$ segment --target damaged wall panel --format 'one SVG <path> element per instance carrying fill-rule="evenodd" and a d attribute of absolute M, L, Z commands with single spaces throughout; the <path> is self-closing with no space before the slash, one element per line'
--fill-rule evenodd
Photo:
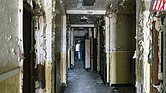
<path fill-rule="evenodd" d="M 21 93 L 22 91 L 22 74 L 18 73 L 23 70 L 22 69 L 22 64 L 24 56 L 23 55 L 23 22 L 22 24 L 23 18 L 22 19 L 23 11 L 23 1 L 28 5 L 29 9 L 28 11 L 32 12 L 34 16 L 33 15 L 34 24 L 32 30 L 35 30 L 35 37 L 30 37 L 32 38 L 30 39 L 35 38 L 35 51 L 36 55 L 35 64 L 35 80 L 40 82 L 35 82 L 37 87 L 35 91 L 38 92 L 42 92 L 51 93 L 51 90 L 53 86 L 52 77 L 54 74 L 52 76 L 52 62 L 56 61 L 52 59 L 54 54 L 57 54 L 54 52 L 60 53 L 60 59 L 59 60 L 62 66 L 59 65 L 59 70 L 62 71 L 59 81 L 61 80 L 61 83 L 65 83 L 66 77 L 66 70 L 65 66 L 66 60 L 66 45 L 66 24 L 65 19 L 66 21 L 66 16 L 59 14 L 61 18 L 60 19 L 60 23 L 59 25 L 58 22 L 59 17 L 55 20 L 57 20 L 57 25 L 56 23 L 57 28 L 60 25 L 60 29 L 58 28 L 55 30 L 61 34 L 58 33 L 57 36 L 59 35 L 60 37 L 56 39 L 60 46 L 53 47 L 55 37 L 54 39 L 55 31 L 54 33 L 52 32 L 54 27 L 55 27 L 55 24 L 52 23 L 55 16 L 58 11 L 58 10 L 53 9 L 55 6 L 55 0 L 22 0 L 12 1 L 7 0 L 3 1 L 1 0 L 0 3 L 0 21 L 2 24 L 0 25 L 1 31 L 0 29 L 1 34 L 0 41 L 1 39 L 0 52 L 1 52 L 0 57 L 0 77 L 0 83 L 1 87 L 0 92 L 5 93 Z M 11 71 L 16 72 L 11 75 L 5 75 L 7 74 L 13 72 Z M 52 52 L 53 48 L 57 49 L 61 49 Z M 17 67 L 18 71 L 14 71 Z M 4 75 L 8 77 L 4 78 Z M 38 86 L 40 89 L 42 90 L 38 90 Z M 9 90 L 4 90 L 4 89 L 8 89 Z M 57 40 L 61 40 L 60 42 Z M 21 68 L 18 67 L 21 66 Z"/>
<path fill-rule="evenodd" d="M 45 88 L 45 70 L 46 54 L 46 32 L 44 31 L 46 31 L 45 27 L 46 29 L 45 18 L 42 16 L 36 16 L 35 25 L 36 30 L 35 33 L 35 44 L 36 42 L 35 47 L 36 45 L 35 50 L 36 55 L 35 62 L 36 60 L 35 65 L 35 73 L 34 73 L 36 77 L 35 86 L 36 86 L 35 88 L 36 90 L 34 91 L 38 91 Z"/>
<path fill-rule="evenodd" d="M 53 39 L 52 34 L 53 36 L 53 29 L 52 31 L 53 25 L 53 16 L 54 18 L 53 11 L 53 7 L 50 5 L 53 5 L 53 1 L 55 0 L 44 0 L 38 1 L 37 0 L 33 1 L 33 3 L 34 6 L 31 6 L 35 9 L 34 10 L 32 10 L 36 12 L 35 19 L 35 50 L 36 56 L 35 63 L 36 73 L 35 72 L 36 77 L 38 77 L 37 81 L 35 82 L 36 90 L 34 91 L 39 92 L 44 92 L 51 93 L 53 86 L 53 78 L 52 78 L 54 74 L 52 76 L 52 69 L 53 55 L 52 50 Z M 37 72 L 39 74 L 36 74 Z"/>
<path fill-rule="evenodd" d="M 155 88 L 153 88 L 154 81 L 150 82 L 153 77 L 155 77 L 152 75 L 157 75 L 157 73 L 153 73 L 153 71 L 157 71 L 151 66 L 153 66 L 155 62 L 153 62 L 152 50 L 152 46 L 155 46 L 153 45 L 152 44 L 152 35 L 151 31 L 152 23 L 152 19 L 153 19 L 151 14 L 149 10 L 150 10 L 151 0 L 139 0 L 137 1 L 136 12 L 137 10 L 136 15 L 137 15 L 136 20 L 136 54 L 135 58 L 136 58 L 136 77 L 136 83 L 137 93 L 145 92 L 146 93 L 157 93 L 153 91 L 150 90 Z M 157 47 L 153 48 L 156 49 L 157 49 Z M 155 54 L 156 56 L 156 53 Z M 157 54 L 158 56 L 158 53 Z"/>

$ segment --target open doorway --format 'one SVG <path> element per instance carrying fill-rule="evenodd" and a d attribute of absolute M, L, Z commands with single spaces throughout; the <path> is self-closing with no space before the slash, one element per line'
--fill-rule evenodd
<path fill-rule="evenodd" d="M 24 55 L 25 59 L 24 57 L 23 68 L 23 93 L 35 93 L 34 87 L 35 89 L 33 76 L 34 60 L 34 50 L 33 52 L 34 48 L 33 50 L 34 46 L 34 38 L 33 38 L 34 36 L 32 28 L 33 24 L 32 19 L 32 15 L 29 11 L 24 8 L 23 11 L 23 41 L 24 51 Z"/>
<path fill-rule="evenodd" d="M 107 68 L 106 59 L 105 45 L 106 42 L 105 41 L 105 31 L 101 26 L 100 28 L 101 33 L 100 31 L 101 34 L 100 35 L 101 42 L 100 43 L 100 54 L 101 52 L 100 60 L 101 58 L 100 63 L 100 74 L 102 79 L 105 84 L 106 82 L 107 76 L 106 72 L 107 74 L 107 70 L 106 66 Z"/>

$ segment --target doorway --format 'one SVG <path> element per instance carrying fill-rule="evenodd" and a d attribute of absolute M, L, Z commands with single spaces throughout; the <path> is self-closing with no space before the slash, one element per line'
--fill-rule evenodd
<path fill-rule="evenodd" d="M 99 31 L 100 35 L 100 44 L 99 42 L 100 46 L 100 74 L 102 79 L 105 84 L 106 84 L 107 80 L 107 67 L 106 58 L 106 54 L 105 50 L 106 52 L 105 48 L 106 50 L 105 46 L 106 42 L 105 41 L 105 31 L 102 26 L 105 25 L 105 20 L 102 20 L 101 25 L 99 28 L 100 33 Z"/>
<path fill-rule="evenodd" d="M 34 75 L 33 76 L 34 71 L 33 73 L 34 63 L 34 38 L 33 38 L 34 36 L 32 28 L 33 24 L 32 19 L 32 15 L 28 10 L 24 8 L 23 11 L 23 41 L 24 51 L 24 55 L 25 59 L 24 57 L 23 68 L 23 93 L 35 93 L 35 89 L 34 91 L 35 86 L 33 77 Z"/>

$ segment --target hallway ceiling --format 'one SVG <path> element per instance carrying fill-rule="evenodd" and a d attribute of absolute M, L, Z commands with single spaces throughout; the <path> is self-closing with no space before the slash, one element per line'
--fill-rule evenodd
<path fill-rule="evenodd" d="M 84 6 L 83 1 L 84 0 L 62 0 L 66 6 L 66 9 L 69 10 L 105 10 L 110 4 L 110 3 L 114 1 L 115 0 L 95 0 L 94 5 L 92 6 Z M 89 0 L 89 1 L 89 4 L 91 1 L 93 0 Z M 85 0 L 87 1 L 88 1 L 88 0 Z"/>
<path fill-rule="evenodd" d="M 100 16 L 105 14 L 106 10 L 112 2 L 113 3 L 118 1 L 120 0 L 62 0 L 63 4 L 64 3 L 66 9 L 67 15 L 68 13 L 69 23 L 72 24 L 94 24 L 99 17 Z M 94 4 L 89 4 L 92 2 L 94 2 Z M 85 1 L 86 3 L 86 4 L 84 3 Z"/>

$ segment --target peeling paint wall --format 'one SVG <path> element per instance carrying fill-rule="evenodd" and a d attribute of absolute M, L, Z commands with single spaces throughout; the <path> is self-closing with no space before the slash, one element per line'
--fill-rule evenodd
<path fill-rule="evenodd" d="M 35 35 L 36 45 L 35 43 L 36 48 L 35 46 L 36 54 L 36 64 L 40 64 L 44 65 L 44 63 L 46 59 L 46 27 L 45 18 L 42 16 L 36 16 L 36 24 L 35 29 L 36 27 Z"/>
<path fill-rule="evenodd" d="M 151 93 L 150 90 L 150 65 L 149 60 L 150 62 L 149 55 L 151 50 L 150 49 L 151 39 L 150 24 L 150 20 L 149 16 L 150 14 L 149 10 L 150 8 L 151 0 L 142 0 L 144 1 L 138 0 L 137 3 L 136 9 L 137 13 L 136 16 L 137 14 L 136 21 L 137 19 L 136 26 L 136 56 L 135 55 L 136 61 L 136 83 L 137 93 L 141 93 L 143 92 L 147 93 Z"/>
<path fill-rule="evenodd" d="M 46 74 L 44 73 L 51 72 L 50 69 L 51 71 L 51 66 L 50 68 L 47 64 L 46 66 L 47 63 L 45 63 L 46 61 L 46 53 L 47 55 L 46 48 L 46 24 L 44 15 L 40 16 L 35 16 L 36 20 L 35 21 L 35 43 L 36 41 L 35 46 L 35 51 L 36 55 L 35 64 L 35 68 L 40 78 L 35 81 L 36 90 L 34 91 L 38 92 L 42 90 L 42 92 L 43 90 L 44 92 L 43 87 L 45 88 L 45 80 L 42 80 L 46 78 L 47 78 L 49 78 L 47 77 L 51 75 L 47 75 L 46 77 L 44 75 Z M 48 83 L 46 83 L 46 86 L 48 86 Z M 48 91 L 47 89 L 46 91 Z"/>
<path fill-rule="evenodd" d="M 36 73 L 38 73 L 37 76 L 38 77 L 35 81 L 35 92 L 37 93 L 41 93 L 45 92 L 47 93 L 51 93 L 52 85 L 52 74 L 51 76 L 52 68 L 52 45 L 52 21 L 53 17 L 52 12 L 53 10 L 51 4 L 52 6 L 52 0 L 37 0 L 31 1 L 33 0 L 27 0 L 26 2 L 31 6 L 31 10 L 29 10 L 34 12 L 33 20 L 34 18 L 34 28 L 31 29 L 34 29 L 35 37 L 35 54 L 36 58 L 34 59 L 35 61 L 35 66 L 34 68 Z M 35 5 L 35 6 L 32 5 L 36 4 Z"/>
<path fill-rule="evenodd" d="M 137 32 L 136 39 L 137 44 L 136 47 L 137 47 L 135 55 L 136 61 L 136 83 L 137 93 L 160 93 L 162 92 L 162 76 L 163 76 L 161 71 L 162 66 L 161 64 L 163 59 L 161 58 L 163 49 L 161 48 L 165 45 L 160 44 L 162 43 L 162 39 L 165 39 L 161 37 L 161 32 L 165 30 L 161 29 L 163 26 L 164 22 L 162 19 L 163 15 L 162 13 L 164 12 L 153 12 L 149 11 L 152 0 L 138 0 L 136 9 L 137 11 L 137 15 L 136 20 L 137 18 L 136 27 L 136 34 Z"/>
<path fill-rule="evenodd" d="M 29 11 L 32 11 L 34 14 L 33 18 L 34 20 L 34 26 L 35 34 L 35 51 L 36 55 L 35 64 L 35 68 L 38 68 L 39 65 L 43 66 L 43 70 L 45 75 L 44 77 L 46 81 L 44 83 L 47 85 L 42 89 L 43 90 L 39 89 L 34 90 L 39 93 L 42 92 L 51 93 L 55 80 L 54 82 L 52 82 L 53 78 L 52 79 L 53 75 L 58 76 L 58 75 L 52 73 L 53 66 L 52 63 L 56 61 L 52 59 L 55 57 L 53 56 L 59 55 L 59 60 L 57 56 L 56 62 L 59 63 L 58 67 L 59 66 L 56 71 L 60 70 L 59 71 L 60 78 L 55 81 L 60 81 L 59 87 L 62 83 L 66 83 L 66 16 L 62 10 L 62 7 L 59 0 L 24 0 L 28 6 L 30 5 Z M 14 93 L 21 93 L 22 91 L 22 76 L 23 74 L 21 73 L 22 69 L 23 55 L 23 24 L 22 26 L 23 19 L 22 14 L 23 16 L 23 1 L 21 0 L 14 1 L 4 0 L 6 1 L 0 0 L 0 22 L 2 23 L 0 26 L 1 30 L 0 31 L 1 34 L 0 39 L 1 40 L 0 49 L 1 54 L 0 55 L 0 92 L 5 93 L 11 93 L 11 91 Z M 56 5 L 56 1 L 59 2 L 57 9 L 58 10 L 55 9 Z M 35 84 L 37 87 L 39 82 L 35 82 Z M 53 23 L 56 19 L 56 23 L 54 25 Z M 36 7 L 34 7 L 34 2 L 36 5 Z M 57 89 L 60 90 L 60 87 Z M 56 50 L 54 51 L 51 50 Z"/>
<path fill-rule="evenodd" d="M 52 28 L 53 30 L 53 25 L 52 20 L 53 22 L 53 17 L 54 17 L 52 13 L 53 11 L 53 6 L 52 8 L 53 2 L 55 0 L 46 0 L 42 1 L 44 2 L 44 8 L 46 19 L 46 27 L 47 25 L 46 29 L 45 33 L 46 31 L 46 54 L 45 69 L 45 74 L 46 78 L 45 76 L 46 82 L 46 91 L 47 93 L 51 93 L 53 85 L 52 87 L 52 82 L 53 84 L 52 79 L 53 81 L 52 74 L 52 64 L 53 60 L 52 59 L 53 55 L 52 55 L 53 53 L 52 52 L 53 48 L 52 50 L 52 45 L 54 40 L 53 39 L 55 38 L 52 38 L 53 33 L 52 30 L 53 32 Z"/>
<path fill-rule="evenodd" d="M 134 76 L 131 75 L 132 71 L 133 73 L 135 72 L 131 70 L 131 64 L 134 64 L 132 58 L 133 55 L 135 50 L 135 11 L 135 2 L 131 0 L 123 0 L 123 1 L 118 3 L 120 4 L 114 7 L 111 7 L 109 13 L 110 11 L 109 19 L 110 17 L 110 37 L 109 35 L 110 43 L 109 41 L 110 45 L 110 66 L 110 85 L 113 84 L 133 84 L 134 80 Z M 129 11 L 130 9 L 130 13 Z M 129 6 L 131 7 L 128 7 Z"/>
<path fill-rule="evenodd" d="M 110 21 L 111 22 L 110 38 L 110 76 L 110 84 L 117 84 L 130 83 L 133 81 L 129 81 L 132 79 L 130 73 L 130 64 L 132 60 L 132 57 L 134 49 L 134 47 L 133 49 L 134 43 L 132 45 L 132 42 L 134 39 L 132 32 L 136 30 L 133 30 L 134 26 L 132 26 L 132 22 L 133 21 L 129 21 L 131 22 L 131 24 L 127 24 L 128 21 L 131 20 L 134 20 L 134 16 L 132 15 L 117 15 L 116 14 L 117 18 L 112 17 Z M 119 77 L 124 77 L 120 79 L 118 80 L 117 78 Z M 115 77 L 118 81 L 114 81 Z M 113 67 L 115 67 L 118 69 L 113 69 Z M 114 72 L 116 73 L 114 75 L 112 72 Z M 128 68 L 123 68 L 123 66 L 126 67 Z M 124 56 L 122 59 L 121 56 Z M 121 59 L 122 60 L 117 60 L 117 59 Z M 124 65 L 119 65 L 119 64 L 123 64 Z M 120 72 L 118 74 L 116 72 Z M 120 75 L 123 75 L 121 76 L 117 76 Z M 129 79 L 130 77 L 130 80 L 126 80 Z M 122 74 L 122 73 L 126 73 L 124 74 Z M 126 58 L 125 56 L 126 54 Z M 114 65 L 116 66 L 113 66 Z M 127 76 L 129 77 L 126 77 Z"/>
<path fill-rule="evenodd" d="M 66 83 L 66 38 L 66 17 L 64 13 L 64 11 L 62 11 L 62 7 L 60 3 L 60 0 L 39 0 L 41 1 L 35 0 L 33 3 L 35 2 L 37 5 L 36 9 L 33 11 L 37 12 L 37 15 L 35 15 L 35 48 L 36 58 L 35 67 L 36 69 L 39 65 L 44 66 L 44 71 L 45 87 L 41 89 L 36 88 L 36 92 L 42 92 L 50 93 L 54 92 L 59 93 L 61 88 L 62 83 Z M 31 0 L 29 0 L 27 1 L 30 6 L 33 7 L 33 5 Z M 40 81 L 36 82 L 35 83 L 36 86 L 40 85 Z M 41 77 L 43 76 L 38 76 Z"/>

